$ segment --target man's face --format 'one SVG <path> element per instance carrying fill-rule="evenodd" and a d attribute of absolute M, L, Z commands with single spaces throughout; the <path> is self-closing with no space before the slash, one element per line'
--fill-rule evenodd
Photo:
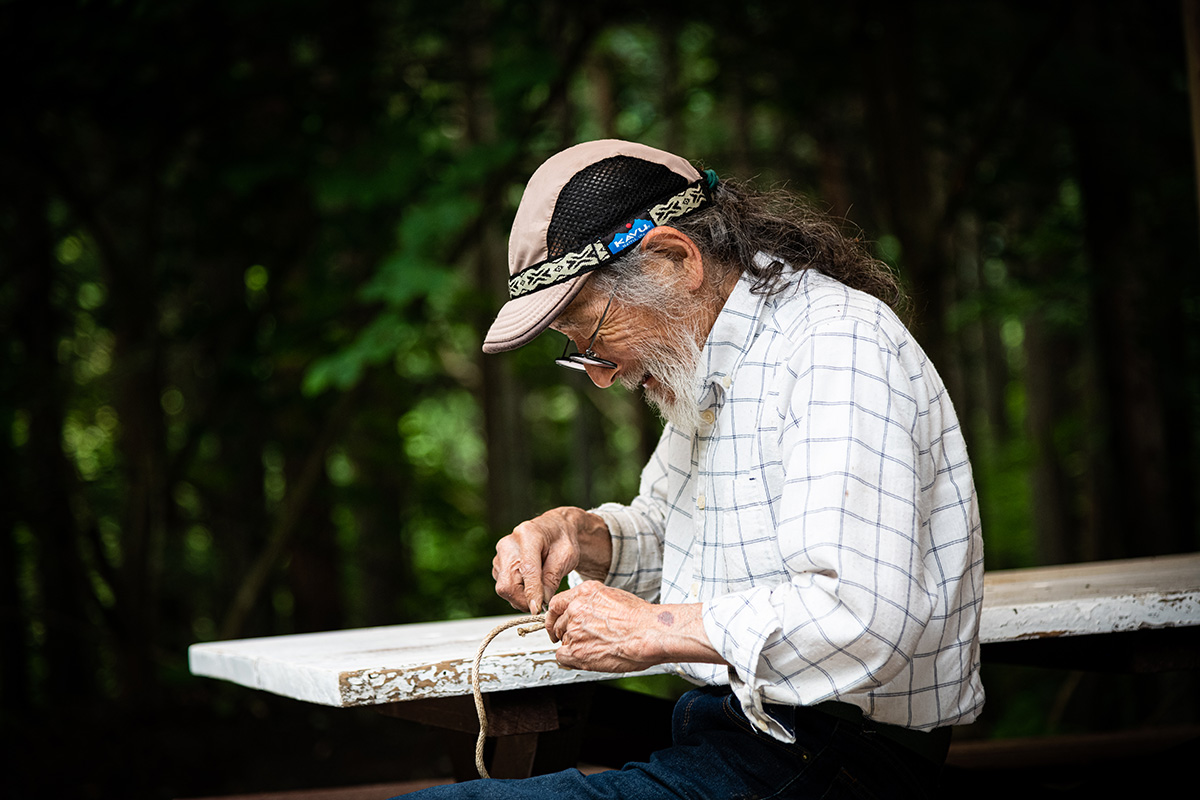
<path fill-rule="evenodd" d="M 647 298 L 644 304 L 630 305 L 615 297 L 591 348 L 597 355 L 618 365 L 616 370 L 590 366 L 586 370 L 594 383 L 603 389 L 618 380 L 630 391 L 642 386 L 646 398 L 666 420 L 685 430 L 699 428 L 699 412 L 695 402 L 695 379 L 701 352 L 695 323 L 697 300 L 676 287 L 659 285 L 654 290 L 659 296 Z M 553 324 L 552 328 L 569 336 L 580 350 L 584 350 L 604 311 L 608 295 L 586 287 Z"/>

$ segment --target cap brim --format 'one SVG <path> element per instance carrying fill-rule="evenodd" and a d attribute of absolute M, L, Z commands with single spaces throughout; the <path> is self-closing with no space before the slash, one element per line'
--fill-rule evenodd
<path fill-rule="evenodd" d="M 590 274 L 584 274 L 564 283 L 546 288 L 508 301 L 501 309 L 486 336 L 482 348 L 484 353 L 491 354 L 512 350 L 527 344 L 548 328 L 579 293 Z"/>

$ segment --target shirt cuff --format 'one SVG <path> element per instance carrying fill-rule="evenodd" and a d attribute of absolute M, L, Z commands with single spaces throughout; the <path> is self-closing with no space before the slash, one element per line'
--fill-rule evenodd
<path fill-rule="evenodd" d="M 636 528 L 628 528 L 633 532 L 628 534 L 622 526 L 630 523 L 622 518 L 630 513 L 625 506 L 618 503 L 607 503 L 589 511 L 602 518 L 608 529 L 612 551 L 609 570 L 603 581 L 606 585 L 620 586 L 619 576 L 627 574 L 631 571 L 624 563 L 632 556 L 636 565 L 636 546 L 625 547 L 632 537 L 636 537 Z M 568 575 L 568 586 L 573 588 L 588 579 L 573 570 Z"/>
<path fill-rule="evenodd" d="M 612 556 L 604 582 L 611 587 L 627 591 L 653 603 L 659 600 L 661 574 L 661 560 L 643 552 L 647 538 L 640 533 L 640 526 L 647 523 L 632 507 L 616 503 L 606 503 L 590 511 L 605 521 L 612 546 Z M 565 577 L 569 587 L 574 588 L 587 579 L 575 572 Z"/>
<path fill-rule="evenodd" d="M 773 612 L 771 601 L 771 587 L 761 587 L 745 592 L 730 594 L 706 602 L 701 613 L 706 636 L 728 664 L 729 683 L 750 723 L 756 728 L 785 743 L 794 743 L 795 735 L 770 716 L 764 708 L 764 689 L 770 682 L 759 677 L 758 669 L 763 649 L 768 641 L 781 632 L 780 620 Z"/>

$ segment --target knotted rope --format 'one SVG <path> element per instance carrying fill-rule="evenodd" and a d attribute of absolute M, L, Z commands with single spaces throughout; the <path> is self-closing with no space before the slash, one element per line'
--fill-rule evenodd
<path fill-rule="evenodd" d="M 488 723 L 481 690 L 479 673 L 481 661 L 485 650 L 495 637 L 507 629 L 518 626 L 525 626 L 518 629 L 518 634 L 522 636 L 544 629 L 545 614 L 536 614 L 507 621 L 497 626 L 487 634 L 481 643 L 476 654 L 471 672 L 471 685 L 480 727 L 476 745 L 475 759 L 477 770 L 481 778 L 490 778 L 484 762 L 484 746 L 488 731 Z"/>

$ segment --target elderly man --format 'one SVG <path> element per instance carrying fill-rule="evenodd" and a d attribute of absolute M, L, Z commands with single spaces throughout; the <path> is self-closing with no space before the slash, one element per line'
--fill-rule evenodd
<path fill-rule="evenodd" d="M 500 539 L 492 569 L 499 594 L 523 611 L 544 609 L 560 663 L 578 668 L 624 673 L 664 662 L 701 687 L 682 696 L 673 717 L 674 746 L 622 769 L 586 777 L 573 770 L 519 781 L 478 781 L 439 790 L 470 797 L 912 797 L 930 793 L 949 744 L 949 726 L 974 720 L 983 703 L 977 630 L 983 583 L 978 507 L 963 436 L 942 380 L 890 307 L 901 295 L 892 274 L 829 221 L 787 197 L 763 195 L 724 181 L 677 156 L 638 144 L 609 140 L 583 143 L 552 156 L 530 179 L 515 219 L 509 247 L 510 295 L 483 344 L 488 354 L 517 348 L 551 327 L 570 340 L 558 364 L 586 371 L 596 386 L 639 387 L 668 423 L 631 504 L 549 510 Z M 568 573 L 572 589 L 554 593 Z"/>

